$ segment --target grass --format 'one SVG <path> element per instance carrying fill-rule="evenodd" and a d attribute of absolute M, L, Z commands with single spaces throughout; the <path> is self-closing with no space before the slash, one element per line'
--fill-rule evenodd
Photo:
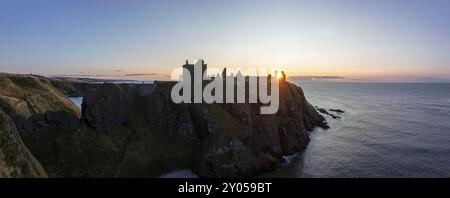
<path fill-rule="evenodd" d="M 27 117 L 35 113 L 44 113 L 48 111 L 55 111 L 62 110 L 73 114 L 80 118 L 81 113 L 78 107 L 74 104 L 62 93 L 54 87 L 48 79 L 29 75 L 0 74 L 0 99 L 10 106 L 11 109 L 17 109 L 20 115 Z"/>

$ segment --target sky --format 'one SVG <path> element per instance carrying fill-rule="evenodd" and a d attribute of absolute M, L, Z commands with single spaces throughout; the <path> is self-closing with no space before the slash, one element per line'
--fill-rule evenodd
<path fill-rule="evenodd" d="M 450 81 L 450 0 L 366 0 L 362 1 L 350 0 L 279 1 L 255 0 L 164 0 L 159 1 L 145 0 L 0 0 L 0 72 L 19 73 L 34 73 L 48 76 L 59 75 L 71 75 L 139 79 L 164 78 L 188 59 L 192 61 L 202 57 L 212 67 L 274 67 L 283 69 L 288 76 L 339 76 L 351 79 L 389 81 Z"/>

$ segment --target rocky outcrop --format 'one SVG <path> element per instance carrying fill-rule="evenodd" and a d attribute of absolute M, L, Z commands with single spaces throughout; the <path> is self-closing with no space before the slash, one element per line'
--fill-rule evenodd
<path fill-rule="evenodd" d="M 171 101 L 170 92 L 173 82 L 157 82 L 153 92 L 145 96 L 138 96 L 126 85 L 106 84 L 95 92 L 86 96 L 83 105 L 83 122 L 99 131 L 118 130 L 136 131 L 136 126 L 144 126 L 149 128 L 134 132 L 134 138 L 148 143 L 139 145 L 137 149 L 132 140 L 127 147 L 135 149 L 132 157 L 125 152 L 122 165 L 130 164 L 126 161 L 133 161 L 134 168 L 152 166 L 162 167 L 163 170 L 169 170 L 176 167 L 178 162 L 177 156 L 182 155 L 191 162 L 180 168 L 193 168 L 196 173 L 203 177 L 234 177 L 251 176 L 259 172 L 272 170 L 282 163 L 282 156 L 299 152 L 305 148 L 309 140 L 308 136 L 310 131 L 316 126 L 327 127 L 323 117 L 307 102 L 302 92 L 294 85 L 287 82 L 282 84 L 281 90 L 280 107 L 277 114 L 269 115 L 259 115 L 259 104 L 175 104 Z M 146 152 L 152 152 L 153 156 L 160 156 L 147 161 L 139 158 L 144 158 Z M 168 138 L 179 139 L 190 144 L 182 145 Z M 152 149 L 154 143 L 161 143 L 162 150 Z M 166 138 L 159 139 L 153 137 Z"/>
<path fill-rule="evenodd" d="M 330 109 L 327 111 L 326 109 L 322 108 L 316 106 L 317 111 L 325 115 L 327 115 L 333 118 L 334 119 L 341 119 L 342 117 L 338 115 L 345 113 L 346 112 L 340 109 Z M 333 112 L 336 114 L 331 113 L 329 112 Z"/>
<path fill-rule="evenodd" d="M 112 129 L 113 126 L 122 125 L 130 118 L 130 114 L 134 111 L 136 96 L 136 91 L 129 86 L 125 84 L 112 84 L 106 83 L 97 91 L 88 92 L 85 96 L 82 105 L 82 112 L 83 110 L 82 120 L 90 126 L 100 131 L 106 131 Z"/>
<path fill-rule="evenodd" d="M 340 109 L 330 109 L 328 110 L 333 112 L 340 113 L 344 113 L 346 112 Z"/>
<path fill-rule="evenodd" d="M 45 171 L 41 165 L 34 157 L 29 151 L 23 143 L 16 129 L 14 122 L 0 109 L 0 178 L 9 177 L 23 177 L 27 178 L 34 177 L 48 177 Z"/>
<path fill-rule="evenodd" d="M 32 123 L 33 131 L 39 131 L 43 129 L 51 129 L 63 131 L 74 131 L 80 128 L 81 127 L 81 123 L 78 117 L 70 113 L 68 113 L 64 111 L 49 111 L 43 114 L 36 114 L 30 117 L 29 120 Z"/>

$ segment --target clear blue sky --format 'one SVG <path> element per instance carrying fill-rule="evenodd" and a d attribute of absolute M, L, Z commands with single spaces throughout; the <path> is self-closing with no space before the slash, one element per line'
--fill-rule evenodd
<path fill-rule="evenodd" d="M 140 0 L 0 0 L 0 71 L 18 73 L 37 73 L 47 75 L 64 74 L 71 75 L 78 74 L 119 76 L 129 74 L 151 73 L 168 74 L 174 68 L 184 63 L 184 59 L 204 58 L 211 65 L 218 67 L 228 66 L 253 67 L 272 66 L 281 67 L 293 75 L 336 75 L 354 78 L 387 79 L 421 79 L 425 78 L 450 79 L 450 0 L 388 0 L 358 1 L 340 0 L 318 1 L 259 1 L 233 0 L 229 1 L 169 0 L 160 1 Z M 152 78 L 151 74 L 144 78 Z"/>

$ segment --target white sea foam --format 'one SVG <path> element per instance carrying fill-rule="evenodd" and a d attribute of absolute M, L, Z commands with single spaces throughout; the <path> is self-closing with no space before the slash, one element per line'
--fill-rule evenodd
<path fill-rule="evenodd" d="M 183 169 L 185 170 L 179 170 L 167 173 L 161 176 L 160 178 L 199 178 L 198 176 L 194 174 L 191 170 L 187 169 Z"/>

